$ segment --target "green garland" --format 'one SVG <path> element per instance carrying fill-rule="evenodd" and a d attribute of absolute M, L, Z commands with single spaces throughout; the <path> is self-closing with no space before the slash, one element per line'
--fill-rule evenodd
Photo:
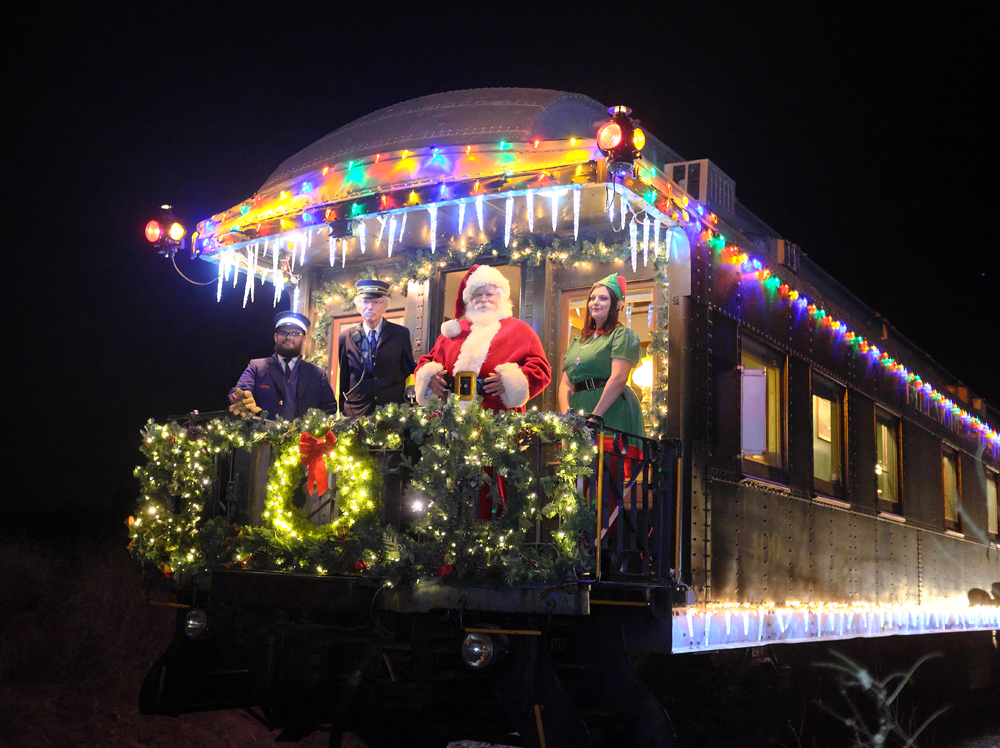
<path fill-rule="evenodd" d="M 513 241 L 510 247 L 494 242 L 463 248 L 456 245 L 449 246 L 434 254 L 427 250 L 396 254 L 397 259 L 356 268 L 356 278 L 378 278 L 387 282 L 396 290 L 406 295 L 409 282 L 424 282 L 444 267 L 471 267 L 475 258 L 506 256 L 511 263 L 531 267 L 550 260 L 566 264 L 591 262 L 601 263 L 630 258 L 630 246 L 627 242 L 608 245 L 602 242 L 578 241 L 569 242 L 555 237 L 550 244 L 542 245 L 532 239 Z M 321 290 L 314 291 L 311 297 L 313 308 L 323 310 L 311 333 L 316 347 L 308 359 L 314 363 L 324 362 L 328 353 L 328 332 L 333 320 L 330 304 L 341 301 L 343 310 L 350 310 L 356 293 L 353 286 L 337 280 L 328 280 Z M 666 270 L 666 261 L 662 261 L 664 277 Z"/>
<path fill-rule="evenodd" d="M 365 573 L 398 582 L 434 577 L 465 582 L 515 585 L 533 581 L 553 581 L 593 568 L 592 536 L 597 515 L 576 491 L 577 479 L 592 475 L 594 448 L 579 417 L 542 412 L 492 414 L 475 403 L 464 413 L 454 396 L 434 410 L 391 405 L 355 422 L 333 419 L 313 410 L 301 421 L 258 422 L 230 417 L 185 429 L 174 423 L 162 425 L 149 422 L 143 432 L 144 465 L 136 469 L 143 490 L 136 519 L 130 519 L 133 556 L 185 584 L 204 581 L 213 569 L 233 567 L 323 573 Z M 273 458 L 268 477 L 266 509 L 260 526 L 234 526 L 221 517 L 205 518 L 205 510 L 215 478 L 215 456 L 234 447 L 245 448 L 269 441 Z M 327 524 L 314 526 L 292 502 L 292 495 L 305 478 L 306 467 L 299 462 L 298 443 L 303 430 L 322 439 L 331 430 L 337 444 L 324 460 L 337 479 L 339 514 Z M 411 464 L 410 492 L 405 499 L 419 509 L 413 526 L 404 533 L 378 524 L 381 477 L 371 452 L 403 447 L 402 433 L 420 447 L 420 459 Z M 521 447 L 531 436 L 560 443 L 559 463 L 552 476 L 534 476 Z M 480 488 L 487 480 L 483 468 L 489 468 L 506 481 L 504 502 L 493 487 L 495 515 L 491 521 L 474 520 Z M 551 546 L 538 548 L 523 542 L 538 516 L 561 518 Z"/>
<path fill-rule="evenodd" d="M 396 260 L 357 268 L 356 278 L 380 278 L 405 296 L 410 282 L 425 282 L 443 267 L 470 267 L 476 258 L 506 256 L 511 263 L 530 267 L 539 265 L 548 260 L 565 264 L 600 263 L 631 260 L 631 247 L 629 242 L 610 244 L 586 241 L 566 241 L 556 237 L 548 244 L 543 246 L 532 239 L 513 241 L 509 248 L 495 242 L 463 248 L 453 244 L 435 255 L 426 250 L 398 254 Z M 661 359 L 652 393 L 653 402 L 651 439 L 664 434 L 666 426 L 667 354 L 668 344 L 667 325 L 668 303 L 663 289 L 668 288 L 668 258 L 662 250 L 652 258 L 652 269 L 661 292 L 654 296 L 659 324 L 652 332 L 648 353 Z M 339 300 L 344 311 L 353 307 L 355 292 L 354 286 L 333 279 L 327 281 L 321 290 L 313 292 L 311 299 L 313 308 L 323 310 L 311 332 L 315 347 L 308 360 L 319 365 L 325 365 L 328 356 L 329 332 L 334 316 L 330 305 Z"/>

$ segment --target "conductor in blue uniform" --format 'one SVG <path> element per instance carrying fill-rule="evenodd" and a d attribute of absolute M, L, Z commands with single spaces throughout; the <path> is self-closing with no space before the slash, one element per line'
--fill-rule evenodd
<path fill-rule="evenodd" d="M 301 351 L 310 323 L 307 317 L 294 312 L 280 312 L 274 316 L 274 354 L 270 357 L 251 360 L 235 387 L 228 393 L 231 409 L 243 407 L 251 412 L 257 412 L 256 408 L 264 410 L 273 418 L 279 416 L 290 421 L 298 418 L 311 408 L 318 408 L 330 414 L 337 413 L 337 402 L 326 371 L 322 368 L 304 360 Z M 248 401 L 247 392 L 253 397 Z"/>
<path fill-rule="evenodd" d="M 350 419 L 370 414 L 378 407 L 390 403 L 402 403 L 406 401 L 407 380 L 413 373 L 415 367 L 409 330 L 383 318 L 389 303 L 389 284 L 379 280 L 358 280 L 356 286 L 355 306 L 362 317 L 362 323 L 341 331 L 338 342 L 338 357 L 341 413 Z"/>

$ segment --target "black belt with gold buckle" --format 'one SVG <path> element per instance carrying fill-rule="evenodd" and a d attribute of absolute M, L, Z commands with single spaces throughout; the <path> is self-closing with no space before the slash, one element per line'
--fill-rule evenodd
<path fill-rule="evenodd" d="M 592 378 L 579 381 L 573 385 L 574 393 L 584 391 L 592 391 L 604 386 L 609 380 L 608 378 Z"/>
<path fill-rule="evenodd" d="M 452 392 L 461 396 L 471 397 L 471 392 L 462 392 L 456 385 L 456 378 L 449 375 L 443 375 L 447 389 Z M 481 397 L 485 397 L 485 380 L 481 378 L 476 378 L 476 390 L 475 394 Z"/>

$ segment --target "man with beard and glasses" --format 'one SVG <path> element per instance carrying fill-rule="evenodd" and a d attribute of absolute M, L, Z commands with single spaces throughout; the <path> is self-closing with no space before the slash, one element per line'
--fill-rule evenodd
<path fill-rule="evenodd" d="M 337 403 L 326 370 L 302 359 L 301 351 L 310 322 L 305 316 L 292 312 L 280 312 L 275 315 L 274 354 L 270 357 L 251 360 L 236 385 L 229 393 L 230 410 L 239 415 L 259 413 L 263 409 L 271 418 L 280 417 L 290 421 L 299 418 L 312 408 L 318 408 L 330 414 L 337 413 Z"/>
<path fill-rule="evenodd" d="M 551 381 L 551 369 L 540 340 L 530 325 L 513 317 L 509 282 L 498 270 L 489 266 L 473 265 L 460 284 L 454 318 L 442 324 L 442 332 L 430 352 L 420 358 L 415 372 L 417 404 L 425 405 L 432 395 L 442 398 L 453 392 L 471 397 L 473 382 L 475 393 L 481 395 L 483 407 L 496 412 L 507 410 L 524 411 L 527 401 L 540 393 Z"/>

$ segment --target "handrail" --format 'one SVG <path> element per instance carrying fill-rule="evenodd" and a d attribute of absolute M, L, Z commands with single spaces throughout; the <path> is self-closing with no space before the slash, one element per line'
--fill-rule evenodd
<path fill-rule="evenodd" d="M 671 545 L 678 549 L 680 544 L 675 536 L 677 525 L 675 514 L 678 505 L 680 440 L 666 439 L 654 440 L 607 427 L 599 420 L 595 435 L 598 464 L 595 471 L 596 483 L 588 491 L 597 514 L 595 546 L 595 580 L 635 581 L 671 584 L 670 561 L 674 561 Z"/>

